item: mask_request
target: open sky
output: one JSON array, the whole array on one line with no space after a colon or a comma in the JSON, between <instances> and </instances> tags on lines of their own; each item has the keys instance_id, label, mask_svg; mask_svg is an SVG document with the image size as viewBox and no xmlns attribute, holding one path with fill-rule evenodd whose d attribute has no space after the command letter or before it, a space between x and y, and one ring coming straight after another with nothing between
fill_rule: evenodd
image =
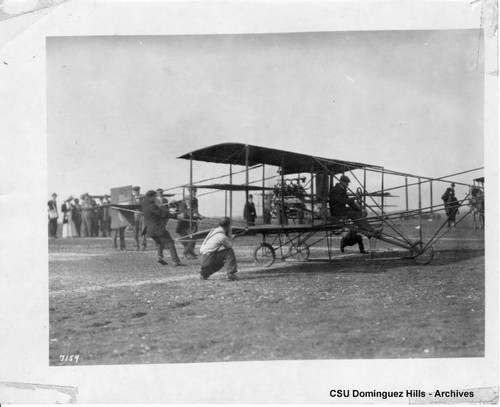
<instances>
[{"instance_id":1,"label":"open sky","mask_svg":"<svg viewBox=\"0 0 500 407\"><path fill-rule=\"evenodd\" d=\"M143 190L160 187L167 189L189 182L189 162L176 157L201 147L224 142L240 142L326 157L375 164L392 170L437 177L483 166L483 130L484 92L483 55L477 49L482 41L478 30L438 30L434 31L378 31L277 34L104 37L53 37L47 39L48 165L48 196L55 191L61 200L70 195L109 193L111 186L140 185ZM202 179L228 170L226 166L194 164L194 179ZM200 203L205 215L222 214L217 202L208 198ZM466 183L483 173L472 173L455 179ZM465 188L459 189L459 198L465 194ZM435 197L436 202L442 193L440 187Z\"/></svg>"}]
</instances>

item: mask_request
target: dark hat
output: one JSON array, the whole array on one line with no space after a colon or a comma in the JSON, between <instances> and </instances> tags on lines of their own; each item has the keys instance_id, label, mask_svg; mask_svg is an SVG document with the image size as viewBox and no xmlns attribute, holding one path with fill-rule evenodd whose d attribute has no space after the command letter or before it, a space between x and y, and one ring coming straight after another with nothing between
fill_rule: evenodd
<instances>
[{"instance_id":1,"label":"dark hat","mask_svg":"<svg viewBox=\"0 0 500 407\"><path fill-rule=\"evenodd\" d=\"M161 188L157 188L156 192L157 191L159 193L163 193L164 190Z\"/></svg>"},{"instance_id":2,"label":"dark hat","mask_svg":"<svg viewBox=\"0 0 500 407\"><path fill-rule=\"evenodd\" d=\"M340 177L340 181L348 183L352 182L351 181L346 175L343 175Z\"/></svg>"},{"instance_id":3,"label":"dark hat","mask_svg":"<svg viewBox=\"0 0 500 407\"><path fill-rule=\"evenodd\" d=\"M451 187L455 187L455 183L451 183Z\"/></svg>"},{"instance_id":4,"label":"dark hat","mask_svg":"<svg viewBox=\"0 0 500 407\"><path fill-rule=\"evenodd\" d=\"M137 191L141 190L140 189L140 187L138 186L134 186L132 189L132 190Z\"/></svg>"},{"instance_id":5,"label":"dark hat","mask_svg":"<svg viewBox=\"0 0 500 407\"><path fill-rule=\"evenodd\" d=\"M149 190L146 194L146 198L149 199L157 195L157 192L153 190Z\"/></svg>"},{"instance_id":6,"label":"dark hat","mask_svg":"<svg viewBox=\"0 0 500 407\"><path fill-rule=\"evenodd\" d=\"M224 227L226 227L230 225L230 218L228 217L224 217L222 218L221 218L219 222L219 226Z\"/></svg>"},{"instance_id":7,"label":"dark hat","mask_svg":"<svg viewBox=\"0 0 500 407\"><path fill-rule=\"evenodd\" d=\"M54 197L54 196L57 197L57 195L54 191L54 194L53 192L51 196Z\"/></svg>"},{"instance_id":8,"label":"dark hat","mask_svg":"<svg viewBox=\"0 0 500 407\"><path fill-rule=\"evenodd\" d=\"M253 195L251 194L249 194L249 198L253 198Z\"/></svg>"}]
</instances>

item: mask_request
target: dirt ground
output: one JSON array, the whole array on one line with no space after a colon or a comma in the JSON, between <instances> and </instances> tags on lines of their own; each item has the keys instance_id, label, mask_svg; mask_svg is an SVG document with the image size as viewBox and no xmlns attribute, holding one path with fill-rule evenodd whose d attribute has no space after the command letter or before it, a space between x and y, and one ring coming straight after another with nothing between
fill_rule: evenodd
<instances>
[{"instance_id":1,"label":"dirt ground","mask_svg":"<svg viewBox=\"0 0 500 407\"><path fill-rule=\"evenodd\" d=\"M480 357L484 355L485 327L485 264L483 231L474 230L470 222L463 222L435 245L435 257L431 264L422 266L397 256L405 254L378 243L374 257L358 254L355 247L348 248L345 255L338 250L340 238L334 238L333 261L325 261L328 254L325 244L313 246L309 262L278 261L270 268L257 267L252 260L252 249L259 241L258 237L235 239L235 249L239 264L239 281L227 282L223 273L216 273L208 280L199 280L197 260L184 260L186 266L174 268L166 252L168 267L156 263L156 251L150 239L147 251L134 251L131 232L127 231L127 251L112 249L111 238L86 238L57 239L49 241L50 327L50 365L78 365L321 359ZM419 236L414 224L404 225L411 235ZM78 362L69 360L69 355L78 355Z\"/></svg>"}]
</instances>

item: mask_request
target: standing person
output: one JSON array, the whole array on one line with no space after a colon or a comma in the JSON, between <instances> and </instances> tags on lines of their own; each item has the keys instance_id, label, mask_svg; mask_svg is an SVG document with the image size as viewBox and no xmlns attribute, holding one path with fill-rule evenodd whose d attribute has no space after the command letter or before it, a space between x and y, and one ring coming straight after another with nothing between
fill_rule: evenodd
<instances>
[{"instance_id":1,"label":"standing person","mask_svg":"<svg viewBox=\"0 0 500 407\"><path fill-rule=\"evenodd\" d=\"M192 219L191 225L191 229L189 233L194 233L198 231L198 221L204 218L199 212L199 205L198 200L196 196L197 192L197 188L193 187L190 191L190 197L187 198L189 203L185 204L185 208L188 208L189 210L187 219Z\"/></svg>"},{"instance_id":2,"label":"standing person","mask_svg":"<svg viewBox=\"0 0 500 407\"><path fill-rule=\"evenodd\" d=\"M347 192L348 184L350 183L350 179L346 176L342 175L338 183L330 190L329 199L330 210L331 216L345 216L353 220L357 227L364 232L368 233L371 236L381 236L381 231L373 228L366 219L363 219L363 214L361 208L356 205L356 199L348 197Z\"/></svg>"},{"instance_id":3,"label":"standing person","mask_svg":"<svg viewBox=\"0 0 500 407\"><path fill-rule=\"evenodd\" d=\"M224 216L219 222L219 227L212 229L207 236L200 247L201 261L201 267L200 274L201 278L206 280L213 274L223 268L224 268L227 274L227 280L232 281L237 280L237 263L234 251L232 247L232 243L229 237L230 229L230 219Z\"/></svg>"},{"instance_id":4,"label":"standing person","mask_svg":"<svg viewBox=\"0 0 500 407\"><path fill-rule=\"evenodd\" d=\"M119 227L112 230L113 236L113 245L115 249L118 249L118 240L119 238L120 246L120 250L124 251L125 249L126 251L125 235L125 231L126 227L124 225L123 227Z\"/></svg>"},{"instance_id":5,"label":"standing person","mask_svg":"<svg viewBox=\"0 0 500 407\"><path fill-rule=\"evenodd\" d=\"M98 224L98 233L100 230L101 236L102 237L107 237L107 228L106 223L107 211L109 208L105 206L104 199L103 195L102 197L99 197L99 201L96 206L95 210L96 212L96 216Z\"/></svg>"},{"instance_id":6,"label":"standing person","mask_svg":"<svg viewBox=\"0 0 500 407\"><path fill-rule=\"evenodd\" d=\"M50 238L57 238L57 222L58 218L57 199L57 194L54 192L51 196L52 199L48 201L48 233Z\"/></svg>"},{"instance_id":7,"label":"standing person","mask_svg":"<svg viewBox=\"0 0 500 407\"><path fill-rule=\"evenodd\" d=\"M62 238L72 237L76 235L76 229L72 218L72 214L73 204L72 205L73 197L71 196L61 205L61 212L63 213Z\"/></svg>"},{"instance_id":8,"label":"standing person","mask_svg":"<svg viewBox=\"0 0 500 407\"><path fill-rule=\"evenodd\" d=\"M76 230L75 236L81 237L82 212L82 209L78 198L75 198L73 203L71 213L72 211L72 217L75 227L75 232Z\"/></svg>"},{"instance_id":9,"label":"standing person","mask_svg":"<svg viewBox=\"0 0 500 407\"><path fill-rule=\"evenodd\" d=\"M147 246L147 239L146 234L143 234L144 225L144 221L143 212L137 210L134 214L134 239L137 251L141 249L141 243L142 245L142 250L145 251ZM133 198L133 204L139 205L143 205L143 198L140 194L140 186L136 186L132 188Z\"/></svg>"},{"instance_id":10,"label":"standing person","mask_svg":"<svg viewBox=\"0 0 500 407\"><path fill-rule=\"evenodd\" d=\"M104 213L105 219L105 230L107 234L107 235L111 236L111 220L112 222L111 215L110 201L110 197L107 193L104 196L104 201L105 209Z\"/></svg>"},{"instance_id":11,"label":"standing person","mask_svg":"<svg viewBox=\"0 0 500 407\"><path fill-rule=\"evenodd\" d=\"M448 227L451 227L452 220L454 222L452 219L451 201L453 195L454 197L454 191L452 187L448 187L445 191L441 198L444 204L445 213L446 213L448 219L447 220Z\"/></svg>"},{"instance_id":12,"label":"standing person","mask_svg":"<svg viewBox=\"0 0 500 407\"><path fill-rule=\"evenodd\" d=\"M353 229L347 227L343 229L341 241L340 246L340 250L343 254L345 246L352 246L358 243L359 251L360 253L365 254L366 252L364 248L363 240L361 235L357 233L357 231Z\"/></svg>"},{"instance_id":13,"label":"standing person","mask_svg":"<svg viewBox=\"0 0 500 407\"><path fill-rule=\"evenodd\" d=\"M163 192L164 192L162 188L158 188L156 191L157 194L156 201L157 204L160 208L168 210L168 199L163 196ZM168 222L168 218L164 218L163 222L166 229L166 226Z\"/></svg>"},{"instance_id":14,"label":"standing person","mask_svg":"<svg viewBox=\"0 0 500 407\"><path fill-rule=\"evenodd\" d=\"M92 197L90 197L91 207L91 237L99 237L99 222L98 215L99 217L98 210L98 206L96 200Z\"/></svg>"},{"instance_id":15,"label":"standing person","mask_svg":"<svg viewBox=\"0 0 500 407\"><path fill-rule=\"evenodd\" d=\"M174 263L174 266L182 266L178 256L174 242L169 233L165 228L163 219L176 216L170 214L168 210L163 209L158 206L156 201L157 197L156 191L150 189L146 194L142 208L145 226L145 233L155 241L157 246L158 262L163 265L167 265L167 263L164 259L163 254L163 250L167 248Z\"/></svg>"},{"instance_id":16,"label":"standing person","mask_svg":"<svg viewBox=\"0 0 500 407\"><path fill-rule=\"evenodd\" d=\"M264 224L271 224L272 215L271 212L272 198L270 194L266 194L264 202L263 218Z\"/></svg>"},{"instance_id":17,"label":"standing person","mask_svg":"<svg viewBox=\"0 0 500 407\"><path fill-rule=\"evenodd\" d=\"M200 219L193 213L192 222L190 222L190 210L189 206L186 201L186 204L182 205L184 207L179 216L176 229L176 234L177 232L181 238L197 231L197 221ZM183 254L186 259L190 257L194 259L197 258L195 251L196 240L190 240L188 241L180 241L184 247Z\"/></svg>"},{"instance_id":18,"label":"standing person","mask_svg":"<svg viewBox=\"0 0 500 407\"><path fill-rule=\"evenodd\" d=\"M460 205L454 193L453 188L452 191L449 197L448 202L448 227L452 227L450 226L456 227L456 217Z\"/></svg>"},{"instance_id":19,"label":"standing person","mask_svg":"<svg viewBox=\"0 0 500 407\"><path fill-rule=\"evenodd\" d=\"M452 192L452 188L450 187L448 188L447 188L441 197L442 200L444 204L445 210L447 209L449 199Z\"/></svg>"},{"instance_id":20,"label":"standing person","mask_svg":"<svg viewBox=\"0 0 500 407\"><path fill-rule=\"evenodd\" d=\"M250 194L248 197L248 201L246 204L245 203L243 216L246 221L248 226L255 226L255 220L257 216L256 211L255 205L253 202L253 195Z\"/></svg>"},{"instance_id":21,"label":"standing person","mask_svg":"<svg viewBox=\"0 0 500 407\"><path fill-rule=\"evenodd\" d=\"M81 197L82 201L82 206L81 204L82 212L82 230L81 232L84 238L91 237L92 235L92 224L93 218L92 214L93 210L92 203L90 197L88 193L84 193Z\"/></svg>"},{"instance_id":22,"label":"standing person","mask_svg":"<svg viewBox=\"0 0 500 407\"><path fill-rule=\"evenodd\" d=\"M164 208L166 207L168 203L168 199L167 198L163 196L164 190L161 188L157 188L156 193L157 191L157 202L159 206Z\"/></svg>"},{"instance_id":23,"label":"standing person","mask_svg":"<svg viewBox=\"0 0 500 407\"><path fill-rule=\"evenodd\" d=\"M199 212L199 206L197 196L196 198L197 193L197 189L196 187L192 187L190 195L191 195L190 202L190 206L193 216L195 216L199 218L203 218L202 217Z\"/></svg>"}]
</instances>

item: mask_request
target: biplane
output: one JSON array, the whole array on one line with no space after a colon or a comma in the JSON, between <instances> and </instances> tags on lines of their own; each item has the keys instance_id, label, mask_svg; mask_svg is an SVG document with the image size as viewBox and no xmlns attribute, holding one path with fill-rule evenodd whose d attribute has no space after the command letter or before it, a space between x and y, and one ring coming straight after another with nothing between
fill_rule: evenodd
<instances>
[{"instance_id":1,"label":"biplane","mask_svg":"<svg viewBox=\"0 0 500 407\"><path fill-rule=\"evenodd\" d=\"M405 250L404 258L411 259L418 264L429 264L434 256L433 245L450 230L445 228L446 220L441 226L433 228L431 235L424 237L424 221L440 218L439 211L444 211L444 204L433 205L433 183L450 183L452 177L483 169L477 168L438 178L432 178L388 170L376 165L334 159L239 143L222 143L195 150L177 158L190 161L189 192L193 187L225 191L229 196L229 217L234 219L232 205L234 193L244 192L246 202L250 193L258 193L262 200L263 222L252 226L233 222L232 234L234 238L259 235L262 239L253 252L255 262L264 266L271 266L278 255L281 259L308 260L312 246L326 241L328 260L332 259L332 239L348 227L369 237L371 258L378 240ZM375 235L359 228L355 220L329 212L329 192L342 175L348 175L353 185L348 188L349 195L355 199L364 219L374 227L379 227L380 232ZM194 162L204 162L229 166L229 182L209 184L194 182ZM418 238L413 237L403 230L399 222L403 217L416 219ZM404 196L405 210L391 211L390 198L402 198L392 193L397 190L402 191ZM202 230L178 240L196 240L205 238L209 230ZM234 166L245 167L241 172L246 179L241 183L234 183ZM409 196L416 198L417 208L409 208ZM460 206L469 201L470 193L458 202ZM399 179L397 186L389 185L388 180ZM472 210L467 210L456 223L462 221ZM261 173L257 181L250 174ZM270 179L275 179L276 185L269 186ZM423 186L429 187L427 193L423 194ZM430 204L424 204L424 199L430 199ZM471 186L454 181L456 185Z\"/></svg>"}]
</instances>

